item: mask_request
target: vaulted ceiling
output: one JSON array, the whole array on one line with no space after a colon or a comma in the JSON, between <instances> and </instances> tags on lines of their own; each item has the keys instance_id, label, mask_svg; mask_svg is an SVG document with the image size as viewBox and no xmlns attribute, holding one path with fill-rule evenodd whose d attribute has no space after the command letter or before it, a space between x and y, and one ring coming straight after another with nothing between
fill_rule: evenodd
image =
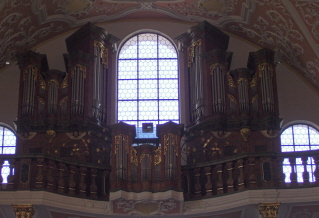
<instances>
[{"instance_id":1,"label":"vaulted ceiling","mask_svg":"<svg viewBox=\"0 0 319 218\"><path fill-rule=\"evenodd\" d=\"M138 19L142 18L167 19L196 22L206 20L221 29L260 46L280 50L284 61L312 84L319 91L319 4L317 0L49 0L0 0L0 68L4 67L6 58L15 56L17 50L26 50L36 46L57 35L90 22L98 23L123 19Z\"/></svg>"}]
</instances>

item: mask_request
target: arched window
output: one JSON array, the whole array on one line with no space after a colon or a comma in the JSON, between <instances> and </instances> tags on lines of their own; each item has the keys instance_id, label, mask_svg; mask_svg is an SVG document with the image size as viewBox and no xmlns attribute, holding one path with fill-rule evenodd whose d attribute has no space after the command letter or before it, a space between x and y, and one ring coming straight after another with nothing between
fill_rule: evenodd
<instances>
[{"instance_id":1,"label":"arched window","mask_svg":"<svg viewBox=\"0 0 319 218\"><path fill-rule=\"evenodd\" d=\"M281 137L281 152L291 152L304 151L315 150L319 149L319 131L312 126L305 124L296 124L288 127L282 132ZM303 177L302 175L304 171L304 166L303 166L301 158L296 158L295 172L297 172L297 182L303 182ZM309 157L307 161L307 170L309 173L309 181L314 183L315 179L313 172L315 171L315 164L313 158ZM288 158L285 158L283 164L283 170L286 176L285 182L290 183L290 178L291 168L290 163Z\"/></svg>"},{"instance_id":2,"label":"arched window","mask_svg":"<svg viewBox=\"0 0 319 218\"><path fill-rule=\"evenodd\" d=\"M0 154L15 154L16 150L16 137L13 131L12 132L9 128L0 125ZM4 160L4 162L1 169L1 175L3 179L3 182L1 183L6 184L7 182L7 178L10 173L10 169L8 160Z\"/></svg>"},{"instance_id":3,"label":"arched window","mask_svg":"<svg viewBox=\"0 0 319 218\"><path fill-rule=\"evenodd\" d=\"M117 119L132 125L136 125L137 129L137 138L156 138L155 129L152 133L142 132L142 123L152 123L154 127L159 124L171 121L179 123L179 106L178 83L178 59L176 49L172 42L162 35L154 33L142 33L133 36L124 43L120 49L118 59L118 114Z\"/></svg>"}]
</instances>

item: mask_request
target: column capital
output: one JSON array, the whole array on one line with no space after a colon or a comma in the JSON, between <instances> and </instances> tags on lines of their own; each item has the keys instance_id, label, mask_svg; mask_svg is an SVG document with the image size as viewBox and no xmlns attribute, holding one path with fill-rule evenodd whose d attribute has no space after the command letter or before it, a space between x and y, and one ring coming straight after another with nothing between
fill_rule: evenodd
<instances>
[{"instance_id":1,"label":"column capital","mask_svg":"<svg viewBox=\"0 0 319 218\"><path fill-rule=\"evenodd\" d=\"M35 211L32 204L18 205L14 204L11 206L13 206L15 214L15 218L31 218L35 213Z\"/></svg>"},{"instance_id":2,"label":"column capital","mask_svg":"<svg viewBox=\"0 0 319 218\"><path fill-rule=\"evenodd\" d=\"M276 202L278 203L260 203L258 209L262 218L277 218L279 208L280 204L280 202Z\"/></svg>"}]
</instances>

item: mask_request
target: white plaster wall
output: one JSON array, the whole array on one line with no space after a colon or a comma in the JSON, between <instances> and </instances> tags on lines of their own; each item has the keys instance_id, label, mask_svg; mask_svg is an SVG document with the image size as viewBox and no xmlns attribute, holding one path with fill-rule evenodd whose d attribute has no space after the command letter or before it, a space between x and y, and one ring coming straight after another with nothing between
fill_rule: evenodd
<instances>
[{"instance_id":1,"label":"white plaster wall","mask_svg":"<svg viewBox=\"0 0 319 218\"><path fill-rule=\"evenodd\" d=\"M288 69L285 65L282 64L277 67L277 77L280 111L281 117L285 119L283 124L296 120L305 120L310 121L319 125L319 115L318 111L319 103L319 93L313 89L294 72ZM148 20L139 20L137 21L122 21L103 23L98 25L104 28L109 32L122 40L129 35L141 29L151 29L159 31L165 34L172 39L181 34L186 32L189 27L193 25L192 23L180 22L171 22L164 20L160 21ZM1 70L0 75L0 122L5 123L13 127L13 121L16 120L18 100L19 76L19 70L16 65L12 65L7 68ZM63 59L63 53L67 53L66 49L65 40L74 30L50 40L34 48L35 51L47 55L49 65L50 69L57 69L65 72L65 67ZM259 48L237 38L231 37L228 50L233 53L231 69L242 68L246 68L248 57L249 52L258 50ZM114 91L116 87L116 77L115 72L111 72L113 83L111 84ZM181 89L185 88L184 83L185 79L183 73L181 73ZM181 105L185 105L183 100L185 96L181 94ZM114 102L116 98L114 94L113 98ZM182 114L185 110L181 109Z\"/></svg>"}]
</instances>

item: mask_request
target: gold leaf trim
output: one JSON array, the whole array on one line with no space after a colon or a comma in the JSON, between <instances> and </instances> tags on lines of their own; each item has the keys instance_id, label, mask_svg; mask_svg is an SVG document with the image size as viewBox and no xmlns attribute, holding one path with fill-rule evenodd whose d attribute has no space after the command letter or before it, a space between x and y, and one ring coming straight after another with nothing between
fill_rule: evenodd
<instances>
[{"instance_id":1,"label":"gold leaf trim","mask_svg":"<svg viewBox=\"0 0 319 218\"><path fill-rule=\"evenodd\" d=\"M63 89L68 87L68 76L66 76L63 80L61 84L61 89Z\"/></svg>"},{"instance_id":2,"label":"gold leaf trim","mask_svg":"<svg viewBox=\"0 0 319 218\"><path fill-rule=\"evenodd\" d=\"M72 66L71 74L71 78L74 78L74 74L77 68L78 67L80 71L81 72L82 72L83 79L84 78L86 78L86 67L80 64L75 65L73 68Z\"/></svg>"},{"instance_id":3,"label":"gold leaf trim","mask_svg":"<svg viewBox=\"0 0 319 218\"><path fill-rule=\"evenodd\" d=\"M24 82L26 78L26 74L28 74L30 69L31 69L31 73L32 73L34 77L34 81L37 81L37 70L39 70L35 67L36 66L30 65L29 64L23 72L23 80Z\"/></svg>"},{"instance_id":4,"label":"gold leaf trim","mask_svg":"<svg viewBox=\"0 0 319 218\"><path fill-rule=\"evenodd\" d=\"M131 153L131 163L132 163L136 166L138 166L138 161L137 152L135 148L132 148Z\"/></svg>"},{"instance_id":5,"label":"gold leaf trim","mask_svg":"<svg viewBox=\"0 0 319 218\"><path fill-rule=\"evenodd\" d=\"M191 67L194 61L194 58L195 54L194 50L196 46L202 46L202 42L200 38L199 40L195 41L192 45L188 47L187 51L188 55L188 67Z\"/></svg>"},{"instance_id":6,"label":"gold leaf trim","mask_svg":"<svg viewBox=\"0 0 319 218\"><path fill-rule=\"evenodd\" d=\"M39 96L38 95L38 99L41 104L45 105L45 103L44 99Z\"/></svg>"},{"instance_id":7,"label":"gold leaf trim","mask_svg":"<svg viewBox=\"0 0 319 218\"><path fill-rule=\"evenodd\" d=\"M108 66L108 56L109 52L108 48L105 47L102 43L98 41L94 41L94 47L99 47L101 49L100 58L102 59L102 63L105 69L106 68L107 70Z\"/></svg>"},{"instance_id":8,"label":"gold leaf trim","mask_svg":"<svg viewBox=\"0 0 319 218\"><path fill-rule=\"evenodd\" d=\"M46 84L42 76L43 75L39 75L39 78L40 88L44 90L46 89Z\"/></svg>"},{"instance_id":9,"label":"gold leaf trim","mask_svg":"<svg viewBox=\"0 0 319 218\"><path fill-rule=\"evenodd\" d=\"M267 63L263 63L263 64L258 65L258 72L259 78L262 78L262 73L267 67L270 73L271 77L273 77L273 66L271 64Z\"/></svg>"},{"instance_id":10,"label":"gold leaf trim","mask_svg":"<svg viewBox=\"0 0 319 218\"><path fill-rule=\"evenodd\" d=\"M158 164L161 163L162 159L161 161L161 147L159 147L155 150L154 163L156 165Z\"/></svg>"},{"instance_id":11,"label":"gold leaf trim","mask_svg":"<svg viewBox=\"0 0 319 218\"><path fill-rule=\"evenodd\" d=\"M236 98L232 95L230 94L228 94L228 98L235 103L237 103L237 102Z\"/></svg>"}]
</instances>

